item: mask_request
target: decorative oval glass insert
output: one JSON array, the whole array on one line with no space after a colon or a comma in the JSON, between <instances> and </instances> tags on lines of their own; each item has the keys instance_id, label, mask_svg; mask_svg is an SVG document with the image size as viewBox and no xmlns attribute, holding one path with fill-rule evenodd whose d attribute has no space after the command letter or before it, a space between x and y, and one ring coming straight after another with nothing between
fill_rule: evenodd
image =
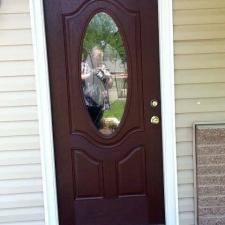
<instances>
[{"instance_id":1,"label":"decorative oval glass insert","mask_svg":"<svg viewBox=\"0 0 225 225\"><path fill-rule=\"evenodd\" d=\"M112 135L119 126L124 113L127 96L128 83L127 60L126 52L118 27L112 18L107 14L103 12L100 12L93 17L87 28L83 42L81 70L82 87L86 106L92 121L97 129L104 135Z\"/></svg>"}]
</instances>

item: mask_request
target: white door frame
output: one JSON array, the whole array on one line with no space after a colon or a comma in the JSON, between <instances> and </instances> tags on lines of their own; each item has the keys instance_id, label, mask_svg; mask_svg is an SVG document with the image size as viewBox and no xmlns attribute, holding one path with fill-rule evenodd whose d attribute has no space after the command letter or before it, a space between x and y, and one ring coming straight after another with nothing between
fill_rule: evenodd
<instances>
[{"instance_id":1,"label":"white door frame","mask_svg":"<svg viewBox=\"0 0 225 225\"><path fill-rule=\"evenodd\" d=\"M174 61L173 38L173 19L172 0L158 0L159 8L160 56L161 82L162 131L163 139L164 180L166 220L166 225L179 225L178 218L177 170L176 161L175 116L174 76ZM30 0L30 7L32 27L34 54L35 69L37 89L38 108L39 118L40 143L42 162L42 169L45 216L45 225L58 225L58 208L57 203L56 180L54 157L53 132L52 127L51 106L49 80L48 71L47 54L45 34L45 28L43 6L43 0Z\"/></svg>"}]
</instances>

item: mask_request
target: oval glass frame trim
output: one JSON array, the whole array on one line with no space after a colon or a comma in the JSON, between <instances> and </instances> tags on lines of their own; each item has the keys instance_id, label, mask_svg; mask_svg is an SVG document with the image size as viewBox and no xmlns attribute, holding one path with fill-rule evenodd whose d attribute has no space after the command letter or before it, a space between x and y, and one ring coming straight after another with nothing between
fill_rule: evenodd
<instances>
[{"instance_id":1,"label":"oval glass frame trim","mask_svg":"<svg viewBox=\"0 0 225 225\"><path fill-rule=\"evenodd\" d=\"M97 12L90 20L86 28L82 42L81 63L81 82L84 100L90 118L94 126L99 132L101 134L105 136L112 136L119 128L124 119L127 102L128 84L128 68L126 47L120 31L113 18L107 12Z\"/></svg>"}]
</instances>

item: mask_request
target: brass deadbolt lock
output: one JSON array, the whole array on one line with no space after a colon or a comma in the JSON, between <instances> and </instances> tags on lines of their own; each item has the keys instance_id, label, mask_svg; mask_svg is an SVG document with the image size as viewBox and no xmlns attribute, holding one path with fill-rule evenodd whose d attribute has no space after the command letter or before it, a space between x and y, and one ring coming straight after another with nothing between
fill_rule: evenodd
<instances>
[{"instance_id":1,"label":"brass deadbolt lock","mask_svg":"<svg viewBox=\"0 0 225 225\"><path fill-rule=\"evenodd\" d=\"M160 120L158 116L152 116L151 119L151 124L158 125L160 122Z\"/></svg>"},{"instance_id":2,"label":"brass deadbolt lock","mask_svg":"<svg viewBox=\"0 0 225 225\"><path fill-rule=\"evenodd\" d=\"M151 100L150 104L152 108L156 108L159 104L157 100L156 99L152 99L154 100Z\"/></svg>"}]
</instances>

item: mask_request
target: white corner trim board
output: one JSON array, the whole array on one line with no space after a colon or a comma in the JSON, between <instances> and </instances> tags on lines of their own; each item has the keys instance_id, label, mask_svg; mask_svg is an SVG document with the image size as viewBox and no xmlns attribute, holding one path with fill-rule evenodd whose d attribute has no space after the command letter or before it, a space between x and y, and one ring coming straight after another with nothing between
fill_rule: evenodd
<instances>
[{"instance_id":1,"label":"white corner trim board","mask_svg":"<svg viewBox=\"0 0 225 225\"><path fill-rule=\"evenodd\" d=\"M37 94L38 110L39 126L40 142L42 171L43 187L44 199L45 221L45 225L58 225L58 210L57 199L56 182L55 167L53 138L52 119L51 108L50 91L48 71L47 53L46 42L43 4L42 0L30 0L30 6L31 22L33 42L36 82Z\"/></svg>"},{"instance_id":2,"label":"white corner trim board","mask_svg":"<svg viewBox=\"0 0 225 225\"><path fill-rule=\"evenodd\" d=\"M172 0L158 0L159 26L160 62L161 98L162 118L162 125L163 147L164 173L164 181L165 203L166 225L179 225L178 202L177 170L176 149L176 140L175 117L175 97L174 74L174 59L173 36L173 13Z\"/></svg>"},{"instance_id":3,"label":"white corner trim board","mask_svg":"<svg viewBox=\"0 0 225 225\"><path fill-rule=\"evenodd\" d=\"M158 0L160 46L160 58L161 80L162 123L163 145L164 175L165 202L166 220L166 225L179 225L178 218L178 205L177 182L176 151L175 128L175 108L174 85L174 63L173 40L172 0ZM58 225L58 210L57 203L56 180L54 159L53 136L51 110L50 90L49 83L48 73L47 52L45 34L44 12L43 9L43 0L30 0L30 7L32 24L32 28L34 52L34 57L36 74L37 92L38 103L39 123L42 163L43 186L45 211L45 225Z\"/></svg>"}]
</instances>

